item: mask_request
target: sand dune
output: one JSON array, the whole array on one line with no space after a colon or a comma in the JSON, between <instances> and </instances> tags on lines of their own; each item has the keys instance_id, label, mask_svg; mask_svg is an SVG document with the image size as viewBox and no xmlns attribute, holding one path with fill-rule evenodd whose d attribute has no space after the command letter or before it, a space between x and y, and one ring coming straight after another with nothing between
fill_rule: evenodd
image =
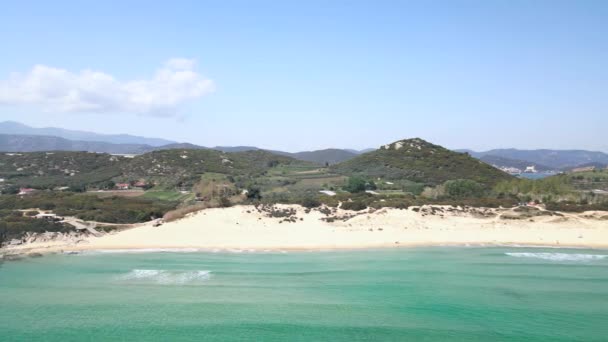
<instances>
[{"instance_id":1,"label":"sand dune","mask_svg":"<svg viewBox=\"0 0 608 342\"><path fill-rule=\"evenodd\" d=\"M278 205L271 209L259 210L252 206L238 206L230 208L207 209L190 215L180 220L154 227L151 223L100 237L89 237L76 244L64 244L57 242L19 246L14 249L41 252L65 250L133 249L168 248L235 249L253 249L257 250L278 249L310 249L363 248L428 245L502 245L509 244L520 245L553 246L608 247L608 213L594 212L575 214L545 213L545 215L530 216L510 210L476 209L457 209L437 206L403 210L386 208L374 211L353 212L338 210L329 214L314 210L307 213L304 208L297 206ZM269 217L272 210L279 214L283 211L292 211L293 215L281 218Z\"/></svg>"}]
</instances>

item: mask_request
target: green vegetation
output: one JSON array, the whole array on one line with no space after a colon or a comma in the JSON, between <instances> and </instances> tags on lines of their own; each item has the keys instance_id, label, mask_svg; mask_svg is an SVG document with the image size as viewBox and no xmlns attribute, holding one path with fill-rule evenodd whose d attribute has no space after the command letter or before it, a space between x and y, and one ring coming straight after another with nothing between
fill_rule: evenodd
<instances>
[{"instance_id":1,"label":"green vegetation","mask_svg":"<svg viewBox=\"0 0 608 342\"><path fill-rule=\"evenodd\" d=\"M523 195L538 196L562 196L572 193L574 189L570 181L570 177L566 175L558 175L536 180L518 178L498 183L494 188L494 192L499 195L504 195L519 196Z\"/></svg>"},{"instance_id":2,"label":"green vegetation","mask_svg":"<svg viewBox=\"0 0 608 342\"><path fill-rule=\"evenodd\" d=\"M74 216L81 219L86 220L110 223L134 223L147 221L153 218L161 217L168 211L174 208L178 204L173 202L164 202L138 198L112 197L102 198L92 195L68 193L41 192L22 197L14 195L8 196L0 196L0 208L13 210L37 208L45 210L51 210L59 216Z\"/></svg>"},{"instance_id":3,"label":"green vegetation","mask_svg":"<svg viewBox=\"0 0 608 342\"><path fill-rule=\"evenodd\" d=\"M29 187L37 189L51 189L59 187L69 187L73 189L105 189L116 183L128 183L137 180L144 180L149 184L154 184L158 187L169 189L177 187L192 187L204 173L218 173L243 177L253 177L264 175L269 169L281 166L298 165L310 165L306 162L298 161L292 158L273 154L265 151L252 151L232 153L201 149L199 150L166 150L150 152L133 158L128 158L97 153L79 152L44 152L22 153L0 153L0 178L5 179L6 185Z\"/></svg>"},{"instance_id":4,"label":"green vegetation","mask_svg":"<svg viewBox=\"0 0 608 342\"><path fill-rule=\"evenodd\" d=\"M2 209L0 211L0 245L13 239L20 239L27 232L37 233L50 232L61 232L63 233L75 230L71 226L56 222L48 221L43 219L39 219L26 215L22 212L16 210Z\"/></svg>"},{"instance_id":5,"label":"green vegetation","mask_svg":"<svg viewBox=\"0 0 608 342\"><path fill-rule=\"evenodd\" d=\"M154 190L152 191L148 191L143 194L140 198L155 200L164 201L181 202L192 195L190 194L185 194L178 191L170 191Z\"/></svg>"},{"instance_id":6,"label":"green vegetation","mask_svg":"<svg viewBox=\"0 0 608 342\"><path fill-rule=\"evenodd\" d=\"M366 182L363 178L357 177L350 177L348 180L347 184L343 187L344 190L349 192L354 193L364 192L366 189Z\"/></svg>"},{"instance_id":7,"label":"green vegetation","mask_svg":"<svg viewBox=\"0 0 608 342\"><path fill-rule=\"evenodd\" d=\"M355 175L370 179L401 180L406 179L413 182L420 183L430 186L438 185L446 181L456 179L469 179L485 186L491 186L502 180L509 180L511 176L463 153L457 153L427 142L421 139L410 139L396 142L385 146L375 151L366 153L339 164L335 165L330 168L333 172L350 176Z\"/></svg>"},{"instance_id":8,"label":"green vegetation","mask_svg":"<svg viewBox=\"0 0 608 342\"><path fill-rule=\"evenodd\" d=\"M465 154L456 153L418 138L396 142L335 165L323 166L260 150L230 153L204 149L176 149L155 151L131 158L96 153L68 152L0 153L0 177L5 181L1 183L0 210L5 210L0 219L0 239L19 235L25 231L58 231L66 227L27 216L13 214L18 209L38 208L53 211L61 216L73 216L87 220L112 223L136 223L164 216L168 219L177 219L190 212L211 207L227 207L239 203L271 204L276 203L291 203L313 208L325 204L334 208L341 203L344 209L357 210L386 207L404 208L426 204L462 205L493 207L514 205L519 202L538 201L555 210L577 211L592 210L605 210L608 197L600 190L608 190L608 171L581 172L534 180L514 178ZM117 183L139 184L138 191L123 191L115 189ZM17 195L20 187L30 187L41 191L23 196ZM319 190L332 190L338 194L332 197L320 194ZM375 194L365 193L373 189Z\"/></svg>"},{"instance_id":9,"label":"green vegetation","mask_svg":"<svg viewBox=\"0 0 608 342\"><path fill-rule=\"evenodd\" d=\"M449 180L444 183L445 191L445 195L450 198L475 198L480 197L484 195L484 189L482 185L472 180L466 179L459 179L457 180Z\"/></svg>"},{"instance_id":10,"label":"green vegetation","mask_svg":"<svg viewBox=\"0 0 608 342\"><path fill-rule=\"evenodd\" d=\"M16 186L29 187L40 189L50 189L63 186L78 188L84 188L105 182L120 174L119 166L123 163L128 161L126 158L104 154L81 152L35 152L31 153L0 153L0 178L4 178L6 183Z\"/></svg>"},{"instance_id":11,"label":"green vegetation","mask_svg":"<svg viewBox=\"0 0 608 342\"><path fill-rule=\"evenodd\" d=\"M593 190L597 189L604 190L608 190L608 170L597 170L582 172L578 172L569 174L570 182L572 186L579 190Z\"/></svg>"}]
</instances>

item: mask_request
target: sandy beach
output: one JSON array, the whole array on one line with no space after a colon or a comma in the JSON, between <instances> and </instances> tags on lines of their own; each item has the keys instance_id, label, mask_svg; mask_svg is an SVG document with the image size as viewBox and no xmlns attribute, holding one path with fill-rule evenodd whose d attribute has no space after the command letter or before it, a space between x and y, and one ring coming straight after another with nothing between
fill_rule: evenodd
<instances>
[{"instance_id":1,"label":"sandy beach","mask_svg":"<svg viewBox=\"0 0 608 342\"><path fill-rule=\"evenodd\" d=\"M608 248L608 212L589 212L574 214L534 211L532 215L508 209L485 209L430 206L421 208L368 210L360 212L337 210L330 212L290 205L278 205L271 208L261 209L251 206L238 206L227 208L206 209L189 215L182 219L155 227L150 223L98 237L89 236L76 243L62 240L30 243L8 248L7 253L35 253L114 249L162 249L191 248L215 250L298 250L450 245L510 245ZM271 217L275 213L286 213L290 213L283 217Z\"/></svg>"}]
</instances>

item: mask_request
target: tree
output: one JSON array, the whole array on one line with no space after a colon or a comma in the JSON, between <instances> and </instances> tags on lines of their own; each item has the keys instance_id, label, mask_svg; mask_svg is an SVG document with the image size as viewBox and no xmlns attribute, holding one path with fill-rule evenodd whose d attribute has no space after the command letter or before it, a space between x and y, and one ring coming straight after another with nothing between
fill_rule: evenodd
<instances>
[{"instance_id":1,"label":"tree","mask_svg":"<svg viewBox=\"0 0 608 342\"><path fill-rule=\"evenodd\" d=\"M7 239L7 224L4 222L0 222L0 247L2 247L2 246Z\"/></svg>"},{"instance_id":2,"label":"tree","mask_svg":"<svg viewBox=\"0 0 608 342\"><path fill-rule=\"evenodd\" d=\"M321 206L322 203L316 198L311 196L306 196L302 201L301 205L306 208L315 208Z\"/></svg>"},{"instance_id":3,"label":"tree","mask_svg":"<svg viewBox=\"0 0 608 342\"><path fill-rule=\"evenodd\" d=\"M452 198L466 198L481 197L484 193L484 189L482 185L472 180L464 179L459 179L457 180L449 180L444 183L445 191L446 195Z\"/></svg>"},{"instance_id":4,"label":"tree","mask_svg":"<svg viewBox=\"0 0 608 342\"><path fill-rule=\"evenodd\" d=\"M363 179L359 177L350 177L347 182L347 183L343 188L344 190L349 192L352 193L364 192L366 189L366 181Z\"/></svg>"},{"instance_id":5,"label":"tree","mask_svg":"<svg viewBox=\"0 0 608 342\"><path fill-rule=\"evenodd\" d=\"M8 185L10 186L7 186L2 189L2 193L5 194L18 194L19 192L20 191L18 186L12 185Z\"/></svg>"},{"instance_id":6,"label":"tree","mask_svg":"<svg viewBox=\"0 0 608 342\"><path fill-rule=\"evenodd\" d=\"M377 190L377 187L374 181L371 181L367 182L365 187L367 191L368 190Z\"/></svg>"},{"instance_id":7,"label":"tree","mask_svg":"<svg viewBox=\"0 0 608 342\"><path fill-rule=\"evenodd\" d=\"M74 185L69 186L69 191L74 192L86 192L86 186L83 184L72 184Z\"/></svg>"},{"instance_id":8,"label":"tree","mask_svg":"<svg viewBox=\"0 0 608 342\"><path fill-rule=\"evenodd\" d=\"M260 200L262 198L260 189L258 187L254 186L249 186L247 189L247 193L246 195L248 199L256 200Z\"/></svg>"}]
</instances>

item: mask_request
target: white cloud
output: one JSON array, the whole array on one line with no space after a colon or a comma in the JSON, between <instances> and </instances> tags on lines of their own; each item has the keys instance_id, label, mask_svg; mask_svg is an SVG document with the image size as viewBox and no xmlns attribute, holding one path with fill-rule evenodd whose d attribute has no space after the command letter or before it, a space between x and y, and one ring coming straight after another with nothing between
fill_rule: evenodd
<instances>
[{"instance_id":1,"label":"white cloud","mask_svg":"<svg viewBox=\"0 0 608 342\"><path fill-rule=\"evenodd\" d=\"M150 79L121 81L106 73L90 70L77 72L41 65L34 66L29 72L12 74L8 79L0 80L0 104L17 105L37 105L48 111L65 112L126 113L162 116L173 116L182 103L199 98L213 91L214 87L213 81L204 77L196 71L196 64L194 60L175 58L168 61Z\"/></svg>"}]
</instances>

